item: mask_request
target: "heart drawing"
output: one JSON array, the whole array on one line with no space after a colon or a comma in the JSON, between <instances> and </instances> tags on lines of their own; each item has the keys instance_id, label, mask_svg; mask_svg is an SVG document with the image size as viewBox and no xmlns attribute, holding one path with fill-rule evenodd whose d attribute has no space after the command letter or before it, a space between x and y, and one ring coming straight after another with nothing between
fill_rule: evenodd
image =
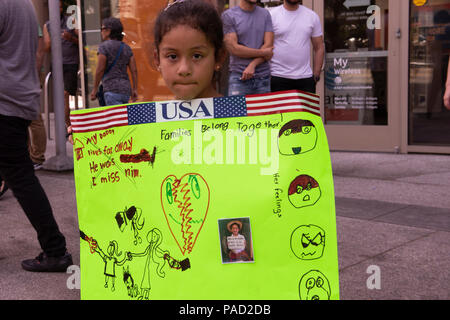
<instances>
[{"instance_id":1,"label":"heart drawing","mask_svg":"<svg viewBox=\"0 0 450 320\"><path fill-rule=\"evenodd\" d=\"M162 181L160 194L162 207L169 228L182 254L191 253L205 221L208 212L210 200L210 189L205 179L199 173L188 173L179 178L173 175L169 175Z\"/></svg>"}]
</instances>

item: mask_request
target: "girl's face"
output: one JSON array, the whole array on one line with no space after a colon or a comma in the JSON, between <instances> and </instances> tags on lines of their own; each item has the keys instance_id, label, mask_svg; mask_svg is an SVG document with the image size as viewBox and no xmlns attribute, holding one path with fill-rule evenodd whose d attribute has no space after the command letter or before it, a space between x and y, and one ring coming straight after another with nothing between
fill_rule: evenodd
<instances>
[{"instance_id":1,"label":"girl's face","mask_svg":"<svg viewBox=\"0 0 450 320\"><path fill-rule=\"evenodd\" d=\"M239 233L239 228L235 223L233 226L232 224L231 230L234 236L237 236Z\"/></svg>"},{"instance_id":2,"label":"girl's face","mask_svg":"<svg viewBox=\"0 0 450 320\"><path fill-rule=\"evenodd\" d=\"M216 66L215 49L202 32L185 25L178 25L173 28L163 36L162 40L159 46L159 57L156 57L158 68L166 84L175 96L175 99L184 100L189 100L197 98L213 97L218 96L218 92L214 89L212 81L215 67Z\"/></svg>"}]
</instances>

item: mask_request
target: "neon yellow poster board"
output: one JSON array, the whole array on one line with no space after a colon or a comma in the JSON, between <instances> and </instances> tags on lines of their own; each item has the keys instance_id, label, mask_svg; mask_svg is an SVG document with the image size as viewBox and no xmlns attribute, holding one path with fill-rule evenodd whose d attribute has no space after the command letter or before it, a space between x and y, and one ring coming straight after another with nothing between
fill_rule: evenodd
<instances>
[{"instance_id":1,"label":"neon yellow poster board","mask_svg":"<svg viewBox=\"0 0 450 320\"><path fill-rule=\"evenodd\" d=\"M146 103L73 111L75 177L80 234L81 299L289 299L339 299L338 262L334 194L330 155L324 128L319 113L318 96L293 91L274 94Z\"/></svg>"}]
</instances>

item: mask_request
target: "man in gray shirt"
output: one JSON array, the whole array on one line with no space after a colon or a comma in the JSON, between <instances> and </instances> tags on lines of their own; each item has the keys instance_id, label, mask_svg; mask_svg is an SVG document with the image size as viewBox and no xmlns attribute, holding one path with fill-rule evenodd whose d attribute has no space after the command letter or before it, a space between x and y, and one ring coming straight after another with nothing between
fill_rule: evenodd
<instances>
[{"instance_id":1,"label":"man in gray shirt","mask_svg":"<svg viewBox=\"0 0 450 320\"><path fill-rule=\"evenodd\" d=\"M30 158L27 143L28 126L32 120L36 119L39 111L40 93L40 88L36 65L36 54L38 42L38 25L33 6L30 0L1 0L0 5L0 121L0 174L18 201L35 230L43 252L36 258L23 261L21 266L28 271L51 272L64 272L72 263L71 255L67 253L65 238L59 230L46 194L35 174L32 162Z\"/></svg>"},{"instance_id":2,"label":"man in gray shirt","mask_svg":"<svg viewBox=\"0 0 450 320\"><path fill-rule=\"evenodd\" d=\"M265 93L270 92L270 68L269 61L273 54L273 28L270 13L265 9L257 6L256 0L240 0L239 5L226 10L222 15L224 31L224 40L230 55L228 95L243 95Z\"/></svg>"}]
</instances>

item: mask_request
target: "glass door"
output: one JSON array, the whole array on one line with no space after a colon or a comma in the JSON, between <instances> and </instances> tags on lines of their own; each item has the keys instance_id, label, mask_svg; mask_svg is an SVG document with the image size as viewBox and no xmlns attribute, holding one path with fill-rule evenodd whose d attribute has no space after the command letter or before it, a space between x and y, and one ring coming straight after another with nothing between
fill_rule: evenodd
<instances>
[{"instance_id":1,"label":"glass door","mask_svg":"<svg viewBox=\"0 0 450 320\"><path fill-rule=\"evenodd\" d=\"M433 146L448 147L446 152L450 153L450 111L444 106L443 99L449 61L450 47L450 0L435 0L421 1L415 0L410 2L409 24L410 22L409 47L409 124L408 137L409 149L421 150L425 146Z\"/></svg>"},{"instance_id":2,"label":"glass door","mask_svg":"<svg viewBox=\"0 0 450 320\"><path fill-rule=\"evenodd\" d=\"M400 126L399 80L399 38L402 36L398 19L400 9L397 0L322 0L324 29L325 59L322 91L324 110L324 120L331 150L346 150L398 152L401 145Z\"/></svg>"}]
</instances>

